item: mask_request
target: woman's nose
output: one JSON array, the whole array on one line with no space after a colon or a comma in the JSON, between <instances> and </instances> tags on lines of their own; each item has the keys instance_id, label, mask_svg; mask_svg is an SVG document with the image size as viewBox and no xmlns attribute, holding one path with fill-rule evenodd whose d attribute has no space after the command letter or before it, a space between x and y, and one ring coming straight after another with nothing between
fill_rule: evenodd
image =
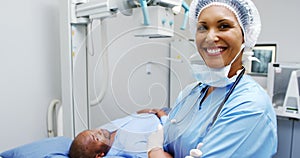
<instances>
[{"instance_id":1,"label":"woman's nose","mask_svg":"<svg viewBox=\"0 0 300 158\"><path fill-rule=\"evenodd\" d=\"M213 29L212 29L208 31L205 41L210 43L211 42L215 42L219 40L218 35L218 33Z\"/></svg>"}]
</instances>

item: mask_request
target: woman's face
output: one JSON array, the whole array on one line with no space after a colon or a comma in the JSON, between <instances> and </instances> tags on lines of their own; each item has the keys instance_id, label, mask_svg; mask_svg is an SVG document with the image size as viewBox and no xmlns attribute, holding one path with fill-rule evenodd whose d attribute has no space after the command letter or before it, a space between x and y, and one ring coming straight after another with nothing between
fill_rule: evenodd
<instances>
[{"instance_id":1,"label":"woman's face","mask_svg":"<svg viewBox=\"0 0 300 158\"><path fill-rule=\"evenodd\" d=\"M213 5L203 10L199 16L197 25L196 40L198 51L204 60L207 65L212 68L220 68L225 66L229 64L239 52L241 48L241 44L243 43L243 36L241 28L233 12L226 8L222 6L215 6Z\"/></svg>"}]
</instances>

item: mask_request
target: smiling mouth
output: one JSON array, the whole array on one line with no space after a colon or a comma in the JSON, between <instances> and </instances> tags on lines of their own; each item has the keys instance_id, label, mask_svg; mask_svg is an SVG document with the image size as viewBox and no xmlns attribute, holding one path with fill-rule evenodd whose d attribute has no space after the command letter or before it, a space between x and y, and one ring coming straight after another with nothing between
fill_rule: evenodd
<instances>
[{"instance_id":1,"label":"smiling mouth","mask_svg":"<svg viewBox=\"0 0 300 158\"><path fill-rule=\"evenodd\" d=\"M207 48L203 49L209 54L207 55L217 56L215 55L220 55L225 49L226 48L219 47L215 47L213 48Z\"/></svg>"}]
</instances>

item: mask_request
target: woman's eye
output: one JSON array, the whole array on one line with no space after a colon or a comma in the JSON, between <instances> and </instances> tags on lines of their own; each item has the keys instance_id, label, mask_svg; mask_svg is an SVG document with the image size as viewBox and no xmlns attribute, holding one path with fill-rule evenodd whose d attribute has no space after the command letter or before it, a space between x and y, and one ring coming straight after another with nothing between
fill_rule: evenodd
<instances>
[{"instance_id":1,"label":"woman's eye","mask_svg":"<svg viewBox=\"0 0 300 158\"><path fill-rule=\"evenodd\" d=\"M208 28L202 25L200 26L198 26L197 29L199 31L206 31L207 29Z\"/></svg>"},{"instance_id":2,"label":"woman's eye","mask_svg":"<svg viewBox=\"0 0 300 158\"><path fill-rule=\"evenodd\" d=\"M223 24L218 27L221 29L226 29L231 27L227 24Z\"/></svg>"}]
</instances>

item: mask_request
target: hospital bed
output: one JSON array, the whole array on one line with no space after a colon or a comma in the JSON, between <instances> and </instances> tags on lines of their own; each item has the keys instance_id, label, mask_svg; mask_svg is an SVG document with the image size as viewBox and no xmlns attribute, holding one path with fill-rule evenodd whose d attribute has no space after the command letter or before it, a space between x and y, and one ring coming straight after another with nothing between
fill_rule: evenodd
<instances>
[{"instance_id":1,"label":"hospital bed","mask_svg":"<svg viewBox=\"0 0 300 158\"><path fill-rule=\"evenodd\" d=\"M68 158L69 149L71 145L73 139L65 136L57 136L55 137L51 137L30 143L17 147L11 149L3 152L1 153L0 151L0 158ZM169 113L171 109L167 107L160 108L167 114ZM117 156L106 156L106 158L121 158L123 157ZM103 127L99 127L97 128L101 128Z\"/></svg>"},{"instance_id":2,"label":"hospital bed","mask_svg":"<svg viewBox=\"0 0 300 158\"><path fill-rule=\"evenodd\" d=\"M62 137L56 137L48 138L34 142L17 147L0 153L0 158L69 158L68 154L69 150L72 140L71 138L60 136ZM117 156L110 156L106 158L121 158L123 157Z\"/></svg>"},{"instance_id":3,"label":"hospital bed","mask_svg":"<svg viewBox=\"0 0 300 158\"><path fill-rule=\"evenodd\" d=\"M30 143L5 151L1 153L0 154L0 158L69 158L68 153L69 153L69 149L72 142L72 139L67 137L61 136L59 137L53 137L44 139ZM124 157L118 156L106 156L106 158L122 158Z\"/></svg>"},{"instance_id":4,"label":"hospital bed","mask_svg":"<svg viewBox=\"0 0 300 158\"><path fill-rule=\"evenodd\" d=\"M71 138L60 136L62 137L56 137L48 138L37 141L20 146L0 153L0 158L68 158L69 147L70 147L72 140Z\"/></svg>"}]
</instances>

